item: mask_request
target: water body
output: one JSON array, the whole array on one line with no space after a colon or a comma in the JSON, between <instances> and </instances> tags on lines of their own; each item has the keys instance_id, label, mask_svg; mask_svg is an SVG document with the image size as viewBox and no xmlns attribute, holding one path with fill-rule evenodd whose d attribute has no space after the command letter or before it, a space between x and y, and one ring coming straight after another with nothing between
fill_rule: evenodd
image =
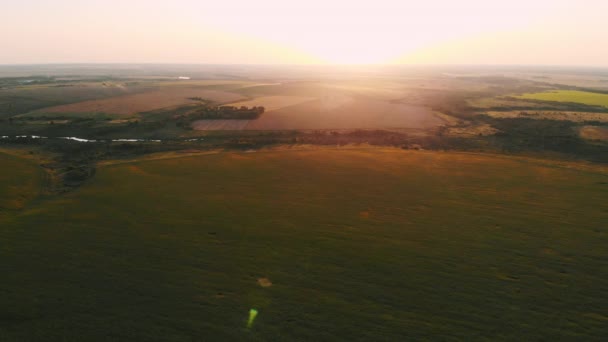
<instances>
[{"instance_id":1,"label":"water body","mask_svg":"<svg viewBox=\"0 0 608 342\"><path fill-rule=\"evenodd\" d=\"M15 137L7 136L0 136L0 139L12 139L10 138L22 139L26 138L33 139L60 139L86 143L95 142L163 142L163 140L157 139L134 139L128 138L100 140L92 139L87 139L76 137L48 137L32 135L20 135ZM202 141L204 138L199 138L197 139L184 139L184 141Z\"/></svg>"}]
</instances>

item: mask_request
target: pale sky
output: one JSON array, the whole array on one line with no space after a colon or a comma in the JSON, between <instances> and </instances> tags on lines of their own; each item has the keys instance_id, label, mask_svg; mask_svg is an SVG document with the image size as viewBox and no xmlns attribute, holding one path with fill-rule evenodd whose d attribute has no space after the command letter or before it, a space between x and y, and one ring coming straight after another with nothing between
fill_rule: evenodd
<instances>
[{"instance_id":1,"label":"pale sky","mask_svg":"<svg viewBox=\"0 0 608 342\"><path fill-rule=\"evenodd\" d=\"M423 64L502 64L608 66L608 0L451 0L358 0L214 0L2 0L0 15L0 64L51 63L129 63L300 64L305 63L368 64L400 63Z\"/></svg>"}]
</instances>

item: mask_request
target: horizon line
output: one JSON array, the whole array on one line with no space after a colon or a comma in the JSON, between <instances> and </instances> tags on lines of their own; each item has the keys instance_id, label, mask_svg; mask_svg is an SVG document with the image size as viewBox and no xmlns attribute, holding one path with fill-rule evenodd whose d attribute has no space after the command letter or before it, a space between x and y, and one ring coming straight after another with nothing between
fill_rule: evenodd
<instances>
[{"instance_id":1,"label":"horizon line","mask_svg":"<svg viewBox=\"0 0 608 342\"><path fill-rule=\"evenodd\" d=\"M204 66L274 66L279 67L284 66L311 67L544 67L567 68L587 68L608 69L608 65L591 65L569 64L521 64L465 63L352 63L341 64L339 63L217 63L195 62L41 62L39 63L0 63L0 67L23 66L43 66L88 65L128 65L132 66L137 65L156 65L161 66L165 65Z\"/></svg>"}]
</instances>

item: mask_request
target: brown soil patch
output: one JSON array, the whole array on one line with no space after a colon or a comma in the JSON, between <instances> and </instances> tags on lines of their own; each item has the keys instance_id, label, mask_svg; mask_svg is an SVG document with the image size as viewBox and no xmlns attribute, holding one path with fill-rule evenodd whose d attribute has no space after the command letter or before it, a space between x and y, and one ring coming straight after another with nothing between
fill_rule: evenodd
<instances>
[{"instance_id":1,"label":"brown soil patch","mask_svg":"<svg viewBox=\"0 0 608 342\"><path fill-rule=\"evenodd\" d=\"M269 287L271 287L273 285L271 281L267 278L258 278L258 280L257 280L259 285L266 288Z\"/></svg>"},{"instance_id":2,"label":"brown soil patch","mask_svg":"<svg viewBox=\"0 0 608 342\"><path fill-rule=\"evenodd\" d=\"M557 255L558 253L554 250L550 248L544 248L541 250L541 254L551 256Z\"/></svg>"},{"instance_id":3,"label":"brown soil patch","mask_svg":"<svg viewBox=\"0 0 608 342\"><path fill-rule=\"evenodd\" d=\"M368 211L362 211L359 213L359 217L363 219L366 219L370 217L370 212Z\"/></svg>"},{"instance_id":4,"label":"brown soil patch","mask_svg":"<svg viewBox=\"0 0 608 342\"><path fill-rule=\"evenodd\" d=\"M585 126L581 127L579 131L579 135L584 139L591 140L599 140L608 141L608 127L602 126L592 126L588 125L590 126Z\"/></svg>"},{"instance_id":5,"label":"brown soil patch","mask_svg":"<svg viewBox=\"0 0 608 342\"><path fill-rule=\"evenodd\" d=\"M142 175L146 175L147 173L140 168L134 165L130 165L129 167L128 165L128 170L136 174Z\"/></svg>"}]
</instances>

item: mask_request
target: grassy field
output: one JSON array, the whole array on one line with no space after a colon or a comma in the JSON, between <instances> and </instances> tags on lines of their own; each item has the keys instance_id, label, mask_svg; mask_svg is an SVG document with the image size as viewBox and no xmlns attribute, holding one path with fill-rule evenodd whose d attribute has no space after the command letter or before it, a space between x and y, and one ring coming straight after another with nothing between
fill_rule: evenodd
<instances>
[{"instance_id":1,"label":"grassy field","mask_svg":"<svg viewBox=\"0 0 608 342\"><path fill-rule=\"evenodd\" d=\"M36 164L30 161L0 152L0 222L4 215L8 215L11 211L24 208L28 202L40 194L40 190L44 179L44 172L38 168Z\"/></svg>"},{"instance_id":2,"label":"grassy field","mask_svg":"<svg viewBox=\"0 0 608 342\"><path fill-rule=\"evenodd\" d=\"M547 101L568 102L608 107L608 94L594 93L590 92L566 90L560 90L558 91L549 91L545 92L524 94L516 97L518 98Z\"/></svg>"},{"instance_id":3,"label":"grassy field","mask_svg":"<svg viewBox=\"0 0 608 342\"><path fill-rule=\"evenodd\" d=\"M608 213L608 172L532 160L469 154L403 151L394 149L326 150L226 153L114 164L100 167L95 177L77 191L43 202L12 215L0 228L0 341L85 341L136 340L156 341L245 340L357 340L390 341L435 339L448 340L588 340L605 338L608 328L608 271L605 267ZM23 166L0 169L0 173L23 179ZM260 311L252 329L245 328L249 309Z\"/></svg>"}]
</instances>

